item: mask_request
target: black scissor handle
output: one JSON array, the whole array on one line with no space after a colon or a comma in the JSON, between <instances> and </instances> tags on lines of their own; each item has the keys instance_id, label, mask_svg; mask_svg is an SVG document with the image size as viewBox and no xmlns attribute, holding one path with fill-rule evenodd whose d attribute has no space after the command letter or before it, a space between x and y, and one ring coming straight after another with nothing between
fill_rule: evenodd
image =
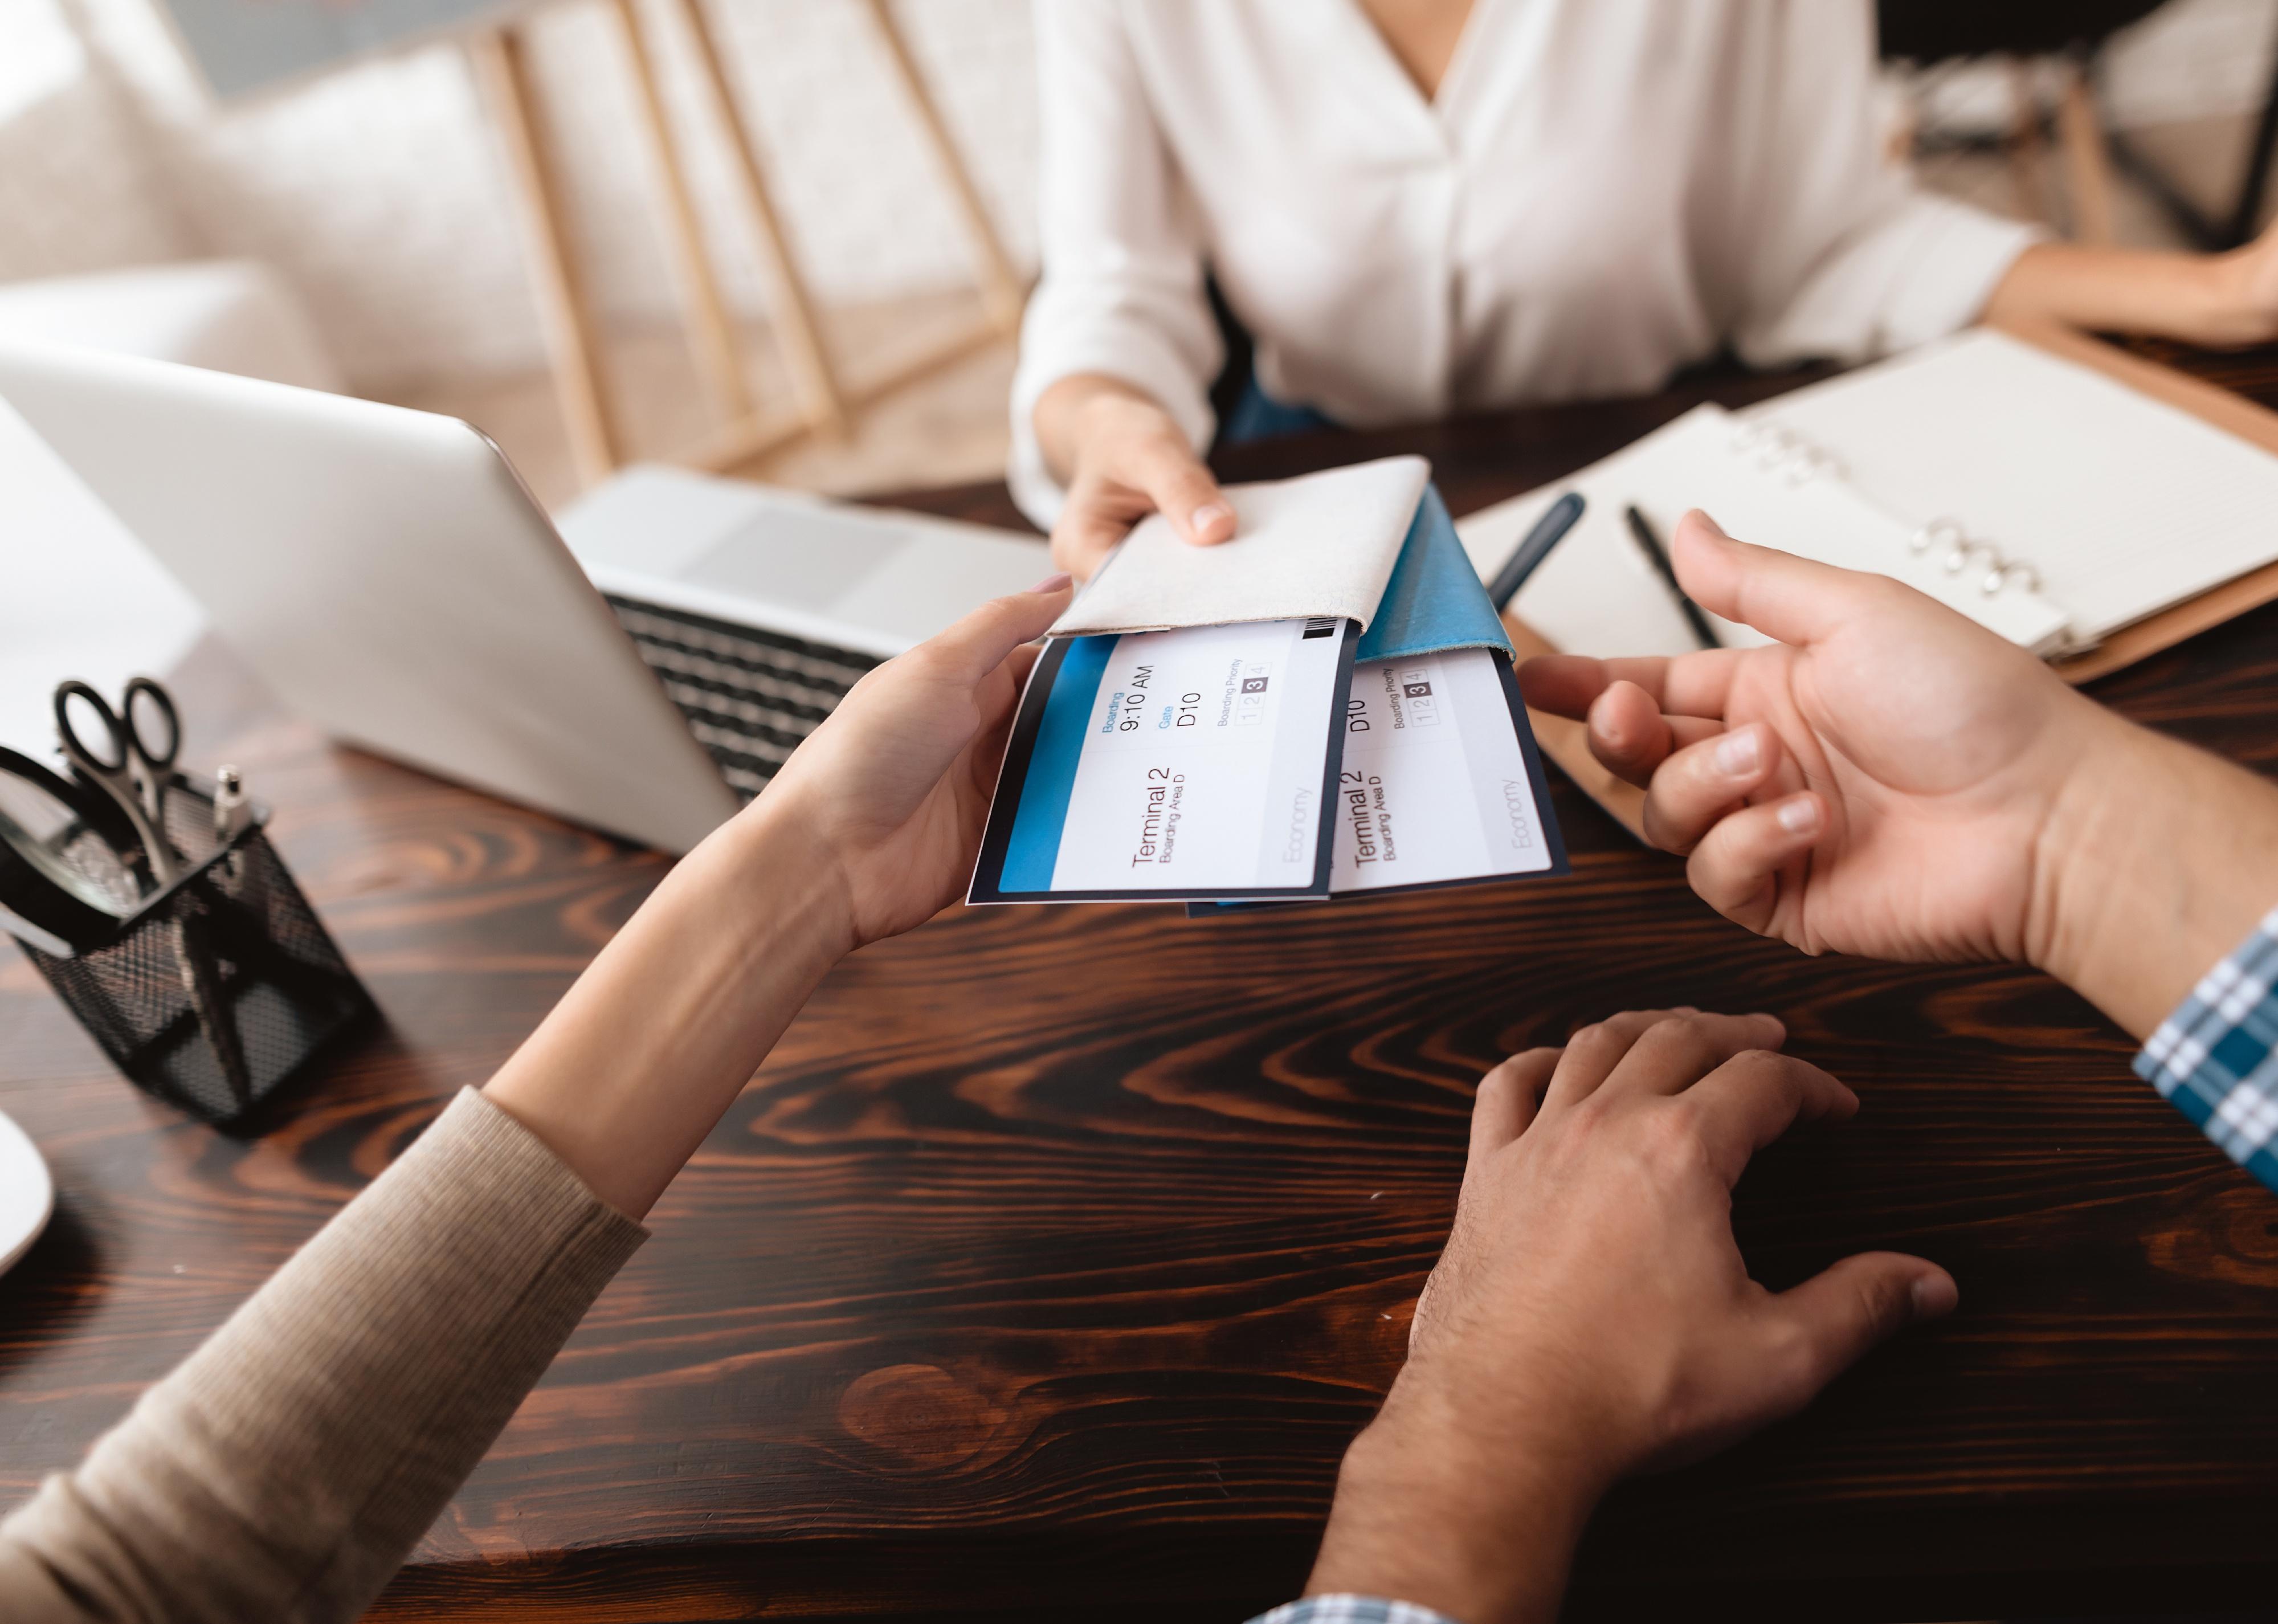
<instances>
[{"instance_id":1,"label":"black scissor handle","mask_svg":"<svg viewBox=\"0 0 2278 1624\"><path fill-rule=\"evenodd\" d=\"M144 676L131 678L122 695L121 713L128 738L147 763L160 773L172 769L180 747L180 730L178 709L168 691L159 683ZM154 748L145 716L153 711L163 728L164 749Z\"/></svg>"},{"instance_id":2,"label":"black scissor handle","mask_svg":"<svg viewBox=\"0 0 2278 1624\"><path fill-rule=\"evenodd\" d=\"M129 743L125 724L105 699L89 685L74 678L59 684L54 693L53 709L57 728L68 754L83 758L99 770L116 773L126 770ZM72 717L71 701L84 701L103 726L108 750L91 748Z\"/></svg>"}]
</instances>

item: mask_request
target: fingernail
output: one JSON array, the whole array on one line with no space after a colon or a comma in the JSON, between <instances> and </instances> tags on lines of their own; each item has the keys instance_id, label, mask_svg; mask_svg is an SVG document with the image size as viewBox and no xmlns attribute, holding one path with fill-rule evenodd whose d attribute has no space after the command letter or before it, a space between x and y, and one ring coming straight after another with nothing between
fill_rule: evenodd
<instances>
[{"instance_id":1,"label":"fingernail","mask_svg":"<svg viewBox=\"0 0 2278 1624\"><path fill-rule=\"evenodd\" d=\"M1716 766L1726 777L1739 778L1754 772L1759 765L1761 752L1758 736L1752 727L1725 735L1717 744L1715 753Z\"/></svg>"},{"instance_id":2,"label":"fingernail","mask_svg":"<svg viewBox=\"0 0 2278 1624\"><path fill-rule=\"evenodd\" d=\"M1033 594L1042 594L1056 593L1064 589L1071 584L1072 578L1067 572L1055 572L1039 581L1028 590Z\"/></svg>"},{"instance_id":3,"label":"fingernail","mask_svg":"<svg viewBox=\"0 0 2278 1624\"><path fill-rule=\"evenodd\" d=\"M1958 1289L1951 1277L1942 1273L1921 1275L1911 1284L1910 1292L1914 1312L1917 1319L1938 1318L1952 1312L1958 1304Z\"/></svg>"},{"instance_id":4,"label":"fingernail","mask_svg":"<svg viewBox=\"0 0 2278 1624\"><path fill-rule=\"evenodd\" d=\"M1777 819L1782 829L1791 833L1800 834L1809 832L1817 827L1821 818L1816 801L1807 796L1799 796L1781 806L1777 814Z\"/></svg>"},{"instance_id":5,"label":"fingernail","mask_svg":"<svg viewBox=\"0 0 2278 1624\"><path fill-rule=\"evenodd\" d=\"M1213 502L1198 506L1189 516L1190 529L1198 533L1220 518L1232 517L1232 509L1224 502Z\"/></svg>"}]
</instances>

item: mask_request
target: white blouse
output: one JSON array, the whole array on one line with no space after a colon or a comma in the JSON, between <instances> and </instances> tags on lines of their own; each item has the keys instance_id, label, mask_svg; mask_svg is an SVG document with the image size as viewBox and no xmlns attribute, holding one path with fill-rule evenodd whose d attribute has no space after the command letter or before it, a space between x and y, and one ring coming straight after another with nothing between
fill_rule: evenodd
<instances>
[{"instance_id":1,"label":"white blouse","mask_svg":"<svg viewBox=\"0 0 2278 1624\"><path fill-rule=\"evenodd\" d=\"M1063 501L1037 448L1030 417L1043 389L1072 372L1112 373L1158 399L1201 448L1215 429L1205 393L1223 358L1201 284L1206 261L1256 342L1258 381L1271 395L1361 427L1523 402L1648 392L1728 341L1750 363L1867 356L1915 344L1969 323L2034 231L1919 192L1884 159L1873 103L1874 27L1869 0L1477 0L1435 100L1421 96L1357 0L1038 0L1043 279L1028 305L1013 402L1013 488L1025 512L1049 526Z\"/></svg>"}]
</instances>

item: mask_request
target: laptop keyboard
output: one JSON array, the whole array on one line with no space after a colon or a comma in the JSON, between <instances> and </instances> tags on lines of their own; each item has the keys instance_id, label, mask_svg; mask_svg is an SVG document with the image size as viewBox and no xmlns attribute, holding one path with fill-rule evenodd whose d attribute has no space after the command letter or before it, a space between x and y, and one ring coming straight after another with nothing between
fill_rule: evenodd
<instances>
[{"instance_id":1,"label":"laptop keyboard","mask_svg":"<svg viewBox=\"0 0 2278 1624\"><path fill-rule=\"evenodd\" d=\"M873 656L649 603L608 595L607 601L700 743L713 756L728 785L745 801L759 793L790 755L865 672L882 663Z\"/></svg>"}]
</instances>

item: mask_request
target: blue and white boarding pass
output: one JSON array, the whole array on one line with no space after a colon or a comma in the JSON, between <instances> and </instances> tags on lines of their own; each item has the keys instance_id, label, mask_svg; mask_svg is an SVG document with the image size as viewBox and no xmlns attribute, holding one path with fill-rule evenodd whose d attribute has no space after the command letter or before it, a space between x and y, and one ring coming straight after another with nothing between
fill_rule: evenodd
<instances>
[{"instance_id":1,"label":"blue and white boarding pass","mask_svg":"<svg viewBox=\"0 0 2278 1624\"><path fill-rule=\"evenodd\" d=\"M1341 767L1357 629L1350 621L1321 617L1054 639L1036 661L1015 720L968 899L973 903L1319 898L1329 892L1334 783Z\"/></svg>"},{"instance_id":2,"label":"blue and white boarding pass","mask_svg":"<svg viewBox=\"0 0 2278 1624\"><path fill-rule=\"evenodd\" d=\"M1336 894L1462 884L1514 876L1565 871L1567 864L1555 819L1549 815L1543 773L1508 659L1498 651L1467 648L1369 663L1357 667L1348 702L1347 736L1336 792L1338 825L1331 890Z\"/></svg>"}]
</instances>

